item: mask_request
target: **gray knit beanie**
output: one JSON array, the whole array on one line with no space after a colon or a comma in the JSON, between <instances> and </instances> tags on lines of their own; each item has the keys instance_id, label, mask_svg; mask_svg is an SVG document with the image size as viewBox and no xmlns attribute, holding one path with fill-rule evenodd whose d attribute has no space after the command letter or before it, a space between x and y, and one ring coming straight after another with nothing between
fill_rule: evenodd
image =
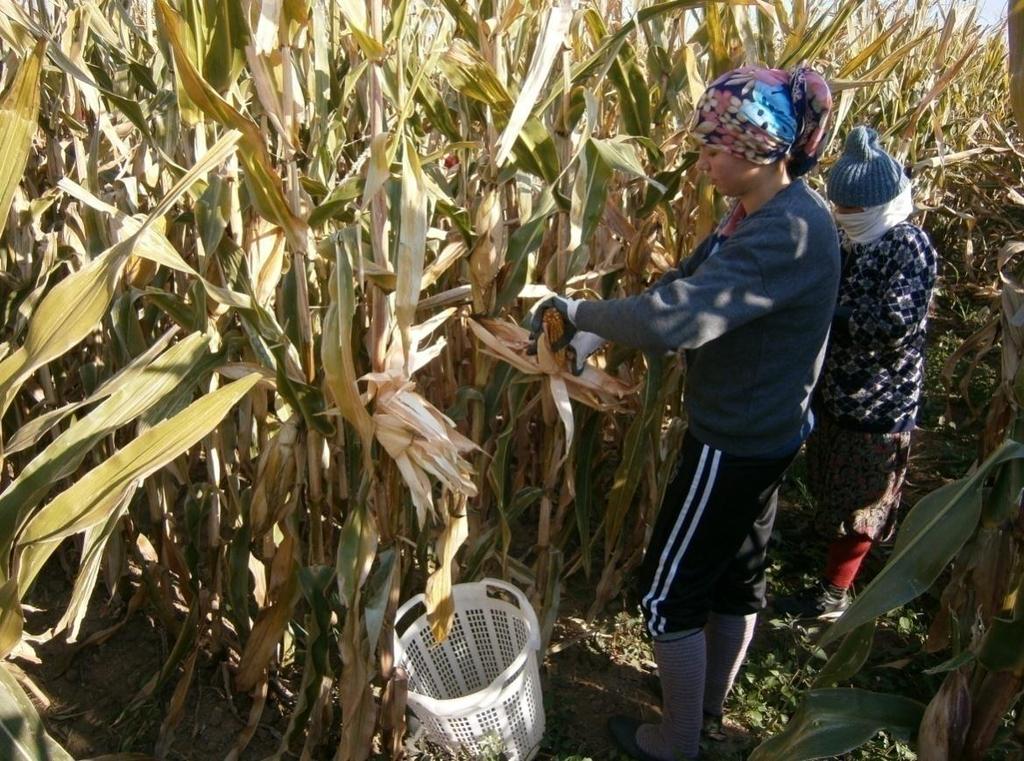
<instances>
[{"instance_id":1,"label":"gray knit beanie","mask_svg":"<svg viewBox=\"0 0 1024 761\"><path fill-rule=\"evenodd\" d=\"M829 200L840 206L865 207L879 206L892 200L908 186L909 179L898 162L884 150L874 129L864 126L857 126L848 134L842 154L827 175L827 191Z\"/></svg>"}]
</instances>

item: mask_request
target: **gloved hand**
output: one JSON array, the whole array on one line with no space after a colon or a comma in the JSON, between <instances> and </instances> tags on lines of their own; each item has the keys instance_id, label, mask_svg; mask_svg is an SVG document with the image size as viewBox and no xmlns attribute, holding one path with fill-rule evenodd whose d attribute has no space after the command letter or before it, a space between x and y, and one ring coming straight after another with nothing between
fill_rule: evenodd
<instances>
[{"instance_id":1,"label":"gloved hand","mask_svg":"<svg viewBox=\"0 0 1024 761\"><path fill-rule=\"evenodd\" d=\"M549 309L555 309L561 314L563 325L563 333L551 345L552 351L558 351L569 345L577 331L573 319L577 300L558 296L552 296L539 304L533 314L531 323L530 342L527 350L527 354L536 354L537 349L536 345L540 335L544 329L544 314Z\"/></svg>"},{"instance_id":2,"label":"gloved hand","mask_svg":"<svg viewBox=\"0 0 1024 761\"><path fill-rule=\"evenodd\" d=\"M574 375L579 376L584 371L588 358L605 344L605 340L598 335L587 331L576 331L568 346L568 350L571 369Z\"/></svg>"}]
</instances>

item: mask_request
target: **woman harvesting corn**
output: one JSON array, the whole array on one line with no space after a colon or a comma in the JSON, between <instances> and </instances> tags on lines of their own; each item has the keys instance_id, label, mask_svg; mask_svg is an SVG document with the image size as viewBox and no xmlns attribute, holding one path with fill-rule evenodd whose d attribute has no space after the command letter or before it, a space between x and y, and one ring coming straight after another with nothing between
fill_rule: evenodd
<instances>
[{"instance_id":1,"label":"woman harvesting corn","mask_svg":"<svg viewBox=\"0 0 1024 761\"><path fill-rule=\"evenodd\" d=\"M824 201L799 178L815 164L832 104L828 86L818 74L805 67L792 72L744 66L715 80L703 95L693 130L702 147L698 165L720 192L737 200L732 210L683 264L638 296L597 302L554 297L538 307L533 328L538 334L545 309L558 308L567 323L564 341L573 344L580 364L598 337L648 351L685 351L687 366L685 392L688 426L677 468L655 523L640 574L643 609L662 683L662 722L648 725L626 717L613 717L609 726L618 744L634 758L661 760L697 757L703 717L721 717L724 700L743 659L765 594L764 557L774 518L779 481L813 426L809 400L821 367L839 278L838 236Z\"/></svg>"},{"instance_id":2,"label":"woman harvesting corn","mask_svg":"<svg viewBox=\"0 0 1024 761\"><path fill-rule=\"evenodd\" d=\"M849 606L849 589L873 543L889 539L894 532L924 378L924 349L928 310L936 277L937 255L925 231L907 220L913 212L911 184L901 165L881 147L876 130L860 125L848 135L843 154L829 172L827 187L841 233L843 269L830 346L815 399L818 425L807 443L808 478L824 534L832 536L821 581L793 597L775 601L775 611L802 617L836 618Z\"/></svg>"}]
</instances>

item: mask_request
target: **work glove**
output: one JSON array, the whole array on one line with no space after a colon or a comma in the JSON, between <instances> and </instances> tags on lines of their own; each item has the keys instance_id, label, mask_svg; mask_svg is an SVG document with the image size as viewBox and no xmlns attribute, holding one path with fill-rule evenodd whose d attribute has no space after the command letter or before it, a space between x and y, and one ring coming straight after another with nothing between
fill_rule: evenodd
<instances>
[{"instance_id":1,"label":"work glove","mask_svg":"<svg viewBox=\"0 0 1024 761\"><path fill-rule=\"evenodd\" d=\"M585 368L588 358L603 346L607 342L597 334L585 331L576 331L567 348L572 373L576 376L581 375Z\"/></svg>"},{"instance_id":2,"label":"work glove","mask_svg":"<svg viewBox=\"0 0 1024 761\"><path fill-rule=\"evenodd\" d=\"M549 309L556 309L562 317L563 329L562 335L552 342L551 349L556 352L569 345L577 331L573 319L577 301L560 296L552 296L540 303L534 311L531 322L530 343L526 352L531 355L536 354L537 349L536 344L540 335L544 330L544 314Z\"/></svg>"}]
</instances>

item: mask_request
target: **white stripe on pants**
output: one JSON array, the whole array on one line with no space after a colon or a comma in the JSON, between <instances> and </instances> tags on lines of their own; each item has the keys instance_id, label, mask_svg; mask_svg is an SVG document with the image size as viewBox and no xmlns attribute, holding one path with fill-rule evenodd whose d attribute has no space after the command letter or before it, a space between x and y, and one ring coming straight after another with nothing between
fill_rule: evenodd
<instances>
[{"instance_id":1,"label":"white stripe on pants","mask_svg":"<svg viewBox=\"0 0 1024 761\"><path fill-rule=\"evenodd\" d=\"M659 565L650 589L642 603L649 611L648 628L653 637L665 633L666 621L658 612L660 605L664 602L676 574L680 562L687 549L713 490L722 452L702 444L701 456L693 476L687 496L680 510L668 540L665 545L659 559ZM677 550L672 558L667 575L662 582L662 577L673 546L689 515L694 506L694 498L703 477L709 451L713 453L706 481L696 505L696 511Z\"/></svg>"}]
</instances>

